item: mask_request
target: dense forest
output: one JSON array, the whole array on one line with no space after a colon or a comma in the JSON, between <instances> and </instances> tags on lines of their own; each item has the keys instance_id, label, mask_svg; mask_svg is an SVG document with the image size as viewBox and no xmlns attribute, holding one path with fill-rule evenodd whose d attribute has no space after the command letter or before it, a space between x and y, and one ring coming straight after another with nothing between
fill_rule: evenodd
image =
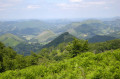
<instances>
[{"instance_id":1,"label":"dense forest","mask_svg":"<svg viewBox=\"0 0 120 79\"><path fill-rule=\"evenodd\" d=\"M37 54L31 51L31 55L27 56L24 56L16 53L11 47L7 47L2 43L0 41L0 79L44 79L80 79L105 79L120 79L120 46L120 39L117 39L104 42L96 43L88 43L88 41L86 40L82 40L75 38L74 39L74 40L70 42L63 42L54 47L55 46L52 46L48 48L44 48L37 53Z\"/></svg>"}]
</instances>

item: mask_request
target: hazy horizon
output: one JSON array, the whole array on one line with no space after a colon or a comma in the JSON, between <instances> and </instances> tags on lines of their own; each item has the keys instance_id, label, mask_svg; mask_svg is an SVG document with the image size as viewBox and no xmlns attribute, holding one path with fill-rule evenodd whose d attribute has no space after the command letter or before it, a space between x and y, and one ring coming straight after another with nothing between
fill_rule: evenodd
<instances>
[{"instance_id":1,"label":"hazy horizon","mask_svg":"<svg viewBox=\"0 0 120 79\"><path fill-rule=\"evenodd\" d=\"M51 19L76 19L96 18L111 18L115 17L120 16L120 4L119 6L120 1L118 0L86 0L0 0L0 20L10 20L33 19L38 19L42 20Z\"/></svg>"}]
</instances>

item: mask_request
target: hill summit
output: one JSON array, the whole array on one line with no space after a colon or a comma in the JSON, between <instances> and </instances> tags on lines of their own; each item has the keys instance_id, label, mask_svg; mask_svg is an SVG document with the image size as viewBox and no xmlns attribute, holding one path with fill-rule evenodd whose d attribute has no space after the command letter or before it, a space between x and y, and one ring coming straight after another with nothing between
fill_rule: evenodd
<instances>
[{"instance_id":1,"label":"hill summit","mask_svg":"<svg viewBox=\"0 0 120 79\"><path fill-rule=\"evenodd\" d=\"M5 45L13 47L14 46L18 45L19 43L24 41L24 40L15 35L11 34L12 33L8 33L0 36L0 41L4 43Z\"/></svg>"},{"instance_id":2,"label":"hill summit","mask_svg":"<svg viewBox=\"0 0 120 79\"><path fill-rule=\"evenodd\" d=\"M52 46L56 46L60 44L60 43L67 42L65 43L72 41L75 37L72 35L68 33L70 32L66 32L62 34L57 37L52 41L44 46L43 48L49 47Z\"/></svg>"}]
</instances>

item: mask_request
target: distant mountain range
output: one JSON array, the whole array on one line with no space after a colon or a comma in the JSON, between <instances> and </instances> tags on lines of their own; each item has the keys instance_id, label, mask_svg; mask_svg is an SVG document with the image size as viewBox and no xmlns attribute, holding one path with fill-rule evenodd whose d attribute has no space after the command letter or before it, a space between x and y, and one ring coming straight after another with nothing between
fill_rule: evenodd
<instances>
[{"instance_id":1,"label":"distant mountain range","mask_svg":"<svg viewBox=\"0 0 120 79\"><path fill-rule=\"evenodd\" d=\"M58 31L62 31L60 30L64 31L62 32L67 31L71 34L79 38L86 39L92 37L96 35L107 35L107 34L115 32L120 30L120 19L117 19L113 21L108 21L94 20L88 20L80 22L74 22L68 25L67 25L64 27L58 30Z\"/></svg>"},{"instance_id":2,"label":"distant mountain range","mask_svg":"<svg viewBox=\"0 0 120 79\"><path fill-rule=\"evenodd\" d=\"M118 31L108 34L108 36L112 36L118 38L120 38L120 31Z\"/></svg>"},{"instance_id":3,"label":"distant mountain range","mask_svg":"<svg viewBox=\"0 0 120 79\"><path fill-rule=\"evenodd\" d=\"M30 20L14 21L1 21L0 24L0 41L3 41L6 45L11 46L13 47L22 42L25 40L25 42L30 43L37 43L44 44L51 43L47 45L49 46L54 39L60 35L65 32L69 32L71 35L69 36L74 36L81 39L90 39L95 42L99 42L99 38L101 42L102 41L103 41L116 38L120 38L120 19L118 18L114 18L116 19L105 21L92 19L81 21L66 21L62 20L50 21L50 19L47 23L47 21L34 20ZM62 37L56 40L56 41L60 39L64 37ZM7 37L5 36L9 36L9 38ZM17 39L19 38L20 40ZM10 40L10 44L9 42ZM13 42L14 40L14 44ZM9 35L6 35L7 34Z\"/></svg>"},{"instance_id":4,"label":"distant mountain range","mask_svg":"<svg viewBox=\"0 0 120 79\"><path fill-rule=\"evenodd\" d=\"M26 21L1 21L0 24L0 34L9 33L11 33L17 35L35 35L40 33L46 30L50 30L54 31L59 28L64 26L64 25L68 24L68 22L60 23L57 22L57 23L52 22L52 23L44 21L38 20L26 20L28 21L24 20Z\"/></svg>"}]
</instances>

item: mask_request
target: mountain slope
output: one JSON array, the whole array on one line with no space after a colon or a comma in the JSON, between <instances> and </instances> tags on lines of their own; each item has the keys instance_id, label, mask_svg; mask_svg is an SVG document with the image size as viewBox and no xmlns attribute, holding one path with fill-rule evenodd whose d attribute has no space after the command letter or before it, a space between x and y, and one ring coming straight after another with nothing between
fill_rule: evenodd
<instances>
[{"instance_id":1,"label":"mountain slope","mask_svg":"<svg viewBox=\"0 0 120 79\"><path fill-rule=\"evenodd\" d=\"M99 42L104 42L110 40L117 39L115 37L107 36L103 35L105 36L99 35L95 35L97 36L93 36L93 37L88 39L88 42L92 43Z\"/></svg>"},{"instance_id":2,"label":"mountain slope","mask_svg":"<svg viewBox=\"0 0 120 79\"><path fill-rule=\"evenodd\" d=\"M118 38L120 38L120 31L118 31L108 34L108 36L112 36Z\"/></svg>"},{"instance_id":3,"label":"mountain slope","mask_svg":"<svg viewBox=\"0 0 120 79\"><path fill-rule=\"evenodd\" d=\"M36 37L35 39L37 39L39 43L48 42L54 39L56 35L55 33L49 30L48 30L46 31L45 31L41 33L37 36Z\"/></svg>"},{"instance_id":4,"label":"mountain slope","mask_svg":"<svg viewBox=\"0 0 120 79\"><path fill-rule=\"evenodd\" d=\"M62 34L49 43L48 44L44 46L44 48L52 46L56 46L60 44L61 43L65 42L69 42L73 40L75 37L67 32L66 32Z\"/></svg>"},{"instance_id":5,"label":"mountain slope","mask_svg":"<svg viewBox=\"0 0 120 79\"><path fill-rule=\"evenodd\" d=\"M0 36L0 41L4 43L5 45L13 47L14 46L15 46L24 41L24 40L12 34L8 33Z\"/></svg>"}]
</instances>

